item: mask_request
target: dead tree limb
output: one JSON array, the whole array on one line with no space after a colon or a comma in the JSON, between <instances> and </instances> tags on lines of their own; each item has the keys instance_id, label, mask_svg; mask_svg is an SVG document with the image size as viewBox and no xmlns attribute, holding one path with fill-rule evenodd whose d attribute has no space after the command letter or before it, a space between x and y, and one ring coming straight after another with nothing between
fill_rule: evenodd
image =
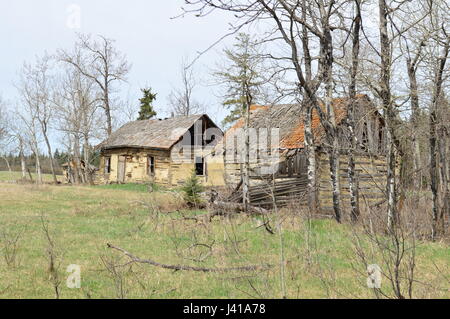
<instances>
[{"instance_id":1,"label":"dead tree limb","mask_svg":"<svg viewBox=\"0 0 450 319\"><path fill-rule=\"evenodd\" d=\"M222 268L209 268L192 266L182 265L170 265L164 264L148 259L144 259L140 258L121 248L113 245L107 242L107 247L118 251L130 258L133 262L147 264L166 269L169 269L177 271L180 270L192 271L201 272L217 272L240 271L248 271L265 270L270 268L274 266L268 264L264 265L251 265L234 267Z\"/></svg>"}]
</instances>

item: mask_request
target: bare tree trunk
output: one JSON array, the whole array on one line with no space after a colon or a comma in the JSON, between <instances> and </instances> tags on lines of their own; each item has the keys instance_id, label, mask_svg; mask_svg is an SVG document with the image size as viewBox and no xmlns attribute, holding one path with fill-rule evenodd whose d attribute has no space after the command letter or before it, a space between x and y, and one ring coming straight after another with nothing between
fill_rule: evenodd
<instances>
[{"instance_id":1,"label":"bare tree trunk","mask_svg":"<svg viewBox=\"0 0 450 319\"><path fill-rule=\"evenodd\" d=\"M312 119L312 105L307 101L305 112L305 148L308 160L307 172L308 184L308 205L310 212L314 213L317 212L316 183L316 153L313 138L311 119Z\"/></svg>"},{"instance_id":2,"label":"bare tree trunk","mask_svg":"<svg viewBox=\"0 0 450 319\"><path fill-rule=\"evenodd\" d=\"M37 147L36 145L34 150L35 158L35 167L37 176L36 181L37 184L41 184L43 183L42 176L40 159L39 154Z\"/></svg>"},{"instance_id":3,"label":"bare tree trunk","mask_svg":"<svg viewBox=\"0 0 450 319\"><path fill-rule=\"evenodd\" d=\"M418 88L416 76L416 66L417 60L413 61L408 58L407 61L407 66L410 88L410 96L412 112L411 121L412 126L411 137L413 152L413 165L414 163L413 180L414 188L417 189L421 188L422 183L421 178L422 174L419 174L420 168L420 159L421 157L419 145L417 138L419 123L420 109L419 105ZM418 58L419 54L415 57Z\"/></svg>"},{"instance_id":4,"label":"bare tree trunk","mask_svg":"<svg viewBox=\"0 0 450 319\"><path fill-rule=\"evenodd\" d=\"M250 142L249 138L250 112L250 106L247 98L248 94L245 89L245 83L243 86L243 95L245 99L245 129L244 127L245 135L245 156L243 168L243 176L242 174L243 182L243 202L246 213L250 202L249 188L250 186L250 175L249 177L250 169Z\"/></svg>"},{"instance_id":5,"label":"bare tree trunk","mask_svg":"<svg viewBox=\"0 0 450 319\"><path fill-rule=\"evenodd\" d=\"M111 113L109 97L109 93L108 78L105 78L104 81L104 98L103 96L104 102L104 108L106 117L107 127L107 132L108 138L112 133L112 124Z\"/></svg>"},{"instance_id":6,"label":"bare tree trunk","mask_svg":"<svg viewBox=\"0 0 450 319\"><path fill-rule=\"evenodd\" d=\"M7 166L9 172L12 172L12 170L10 166L10 164L6 156L1 156L1 158L3 158Z\"/></svg>"},{"instance_id":7,"label":"bare tree trunk","mask_svg":"<svg viewBox=\"0 0 450 319\"><path fill-rule=\"evenodd\" d=\"M449 165L448 167L447 152L448 146L447 141L447 137L444 129L441 124L441 128L438 133L439 137L438 141L439 155L440 178L441 184L440 182L441 204L441 212L439 218L440 218L441 226L442 233L445 234L445 216L450 214L450 196L448 186L449 181L448 179Z\"/></svg>"},{"instance_id":8,"label":"bare tree trunk","mask_svg":"<svg viewBox=\"0 0 450 319\"><path fill-rule=\"evenodd\" d=\"M49 156L50 161L50 165L54 183L57 184L58 182L56 175L54 164L54 161L51 146L50 142L47 135L46 129L42 128L44 138L47 148Z\"/></svg>"},{"instance_id":9,"label":"bare tree trunk","mask_svg":"<svg viewBox=\"0 0 450 319\"><path fill-rule=\"evenodd\" d=\"M23 142L21 138L20 137L19 144L19 155L21 163L22 180L23 179L25 179L27 171L26 164L23 147Z\"/></svg>"},{"instance_id":10,"label":"bare tree trunk","mask_svg":"<svg viewBox=\"0 0 450 319\"><path fill-rule=\"evenodd\" d=\"M439 191L438 189L439 185L438 176L437 143L437 133L436 129L437 123L437 119L435 106L433 104L430 114L430 172L430 180L432 195L433 204L432 213L432 232L431 236L432 240L435 240L437 236L437 227L438 219L440 214L439 195Z\"/></svg>"},{"instance_id":11,"label":"bare tree trunk","mask_svg":"<svg viewBox=\"0 0 450 319\"><path fill-rule=\"evenodd\" d=\"M73 171L74 179L74 183L76 184L80 184L80 176L81 178L80 170L81 166L80 149L80 145L79 136L74 136L74 145L73 152L74 156L73 159L74 169L73 167L74 173ZM70 162L69 165L70 167Z\"/></svg>"},{"instance_id":12,"label":"bare tree trunk","mask_svg":"<svg viewBox=\"0 0 450 319\"><path fill-rule=\"evenodd\" d=\"M350 145L348 169L349 186L351 210L351 219L354 223L357 220L360 213L359 211L358 198L357 181L356 181L354 152L356 152L357 142L354 117L355 119L356 95L356 78L358 70L359 62L360 36L359 38L361 26L361 15L360 0L355 0L356 15L354 21L352 48L352 65L351 70L349 91L350 99L350 106L348 114L348 126L350 134Z\"/></svg>"},{"instance_id":13,"label":"bare tree trunk","mask_svg":"<svg viewBox=\"0 0 450 319\"><path fill-rule=\"evenodd\" d=\"M84 161L84 175L85 181L90 183L91 184L93 183L92 179L92 175L89 168L90 166L89 144L87 136L84 136L84 155L83 153Z\"/></svg>"},{"instance_id":14,"label":"bare tree trunk","mask_svg":"<svg viewBox=\"0 0 450 319\"><path fill-rule=\"evenodd\" d=\"M339 152L340 154L336 120L335 116L334 107L332 104L333 80L333 76L332 72L333 68L333 44L329 21L326 21L323 26L323 36L321 40L321 53L323 60L324 58L323 66L326 71L324 72L325 78L324 80L326 93L325 104L328 120L331 124L327 129L327 133L331 146L331 150L329 154L330 173L332 186L333 209L334 211L336 221L341 222L342 214L340 204L340 182L339 165L340 167Z\"/></svg>"},{"instance_id":15,"label":"bare tree trunk","mask_svg":"<svg viewBox=\"0 0 450 319\"><path fill-rule=\"evenodd\" d=\"M445 182L447 182L447 172L441 170L442 173L439 172L439 164L446 160L445 153L439 150L438 133L438 127L439 123L438 116L439 106L442 96L443 75L450 47L450 37L449 35L444 47L442 56L437 59L437 68L435 72L433 95L430 113L430 168L431 188L433 201L432 216L432 232L431 236L434 241L439 234L438 229L439 218L444 218L443 205L441 205L441 201L447 199L448 195L448 185L441 185ZM439 190L445 190L442 192Z\"/></svg>"},{"instance_id":16,"label":"bare tree trunk","mask_svg":"<svg viewBox=\"0 0 450 319\"><path fill-rule=\"evenodd\" d=\"M396 160L394 140L395 138L395 131L394 127L395 119L395 114L391 99L390 77L391 69L391 50L388 32L388 14L389 10L385 0L379 0L379 21L381 62L380 87L380 97L384 108L387 130L387 183L386 187L388 200L387 224L390 231L397 221L397 201L396 178Z\"/></svg>"},{"instance_id":17,"label":"bare tree trunk","mask_svg":"<svg viewBox=\"0 0 450 319\"><path fill-rule=\"evenodd\" d=\"M307 101L305 108L305 118L304 122L305 126L305 149L308 161L307 173L308 183L308 207L311 213L317 213L317 200L316 196L317 192L316 185L316 150L314 144L314 139L312 131L312 111L313 109L311 101ZM307 82L311 82L312 78L312 59L309 48L309 36L307 27L302 23L302 44L305 68L305 78ZM302 0L302 19L306 20L307 17L306 0Z\"/></svg>"},{"instance_id":18,"label":"bare tree trunk","mask_svg":"<svg viewBox=\"0 0 450 319\"><path fill-rule=\"evenodd\" d=\"M392 135L390 130L388 128L387 133L387 169L387 188L388 204L387 221L388 229L391 230L393 226L397 223L397 202L396 179L396 166L395 153L393 139Z\"/></svg>"}]
</instances>

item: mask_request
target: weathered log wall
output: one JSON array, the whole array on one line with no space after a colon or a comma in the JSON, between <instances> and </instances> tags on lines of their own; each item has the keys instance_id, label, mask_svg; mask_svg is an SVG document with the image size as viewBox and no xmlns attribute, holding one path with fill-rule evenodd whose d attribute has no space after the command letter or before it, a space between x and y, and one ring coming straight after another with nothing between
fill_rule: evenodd
<instances>
[{"instance_id":1,"label":"weathered log wall","mask_svg":"<svg viewBox=\"0 0 450 319\"><path fill-rule=\"evenodd\" d=\"M273 201L274 197L278 208L293 202L306 206L307 181L306 170L302 173L294 176L285 175L285 170L274 179L257 178L255 175L251 180L250 193L250 201L252 205L264 207L268 208L273 206ZM384 201L385 197L386 173L386 165L385 158L381 156L360 155L356 157L356 175L359 203L367 203L370 205L375 205ZM317 152L317 184L316 188L318 203L318 207L321 213L329 214L333 214L332 195L332 188L329 164L329 159L327 153ZM345 154L340 156L340 170L341 202L344 209L350 209L350 198L348 178L348 158ZM242 193L239 189L228 199L237 202L242 201ZM235 174L239 174L239 169L236 169Z\"/></svg>"},{"instance_id":2,"label":"weathered log wall","mask_svg":"<svg viewBox=\"0 0 450 319\"><path fill-rule=\"evenodd\" d=\"M150 149L146 150L130 148L108 150L103 152L100 162L100 167L96 183L111 183L118 182L118 168L119 156L124 156L126 160L125 163L125 183L132 182L138 183L151 181L162 184L167 185L170 183L170 155L168 151ZM147 172L147 156L153 156L155 159L155 173L152 175ZM111 157L110 173L105 173L105 157Z\"/></svg>"},{"instance_id":3,"label":"weathered log wall","mask_svg":"<svg viewBox=\"0 0 450 319\"><path fill-rule=\"evenodd\" d=\"M386 159L382 156L358 155L355 159L356 177L358 193L359 203L367 202L370 205L374 205L384 201L385 197L386 177ZM318 169L317 173L318 183L317 187L318 195L318 203L321 211L333 213L332 193L332 189L329 165L329 160L328 155L321 152L318 156ZM341 189L341 202L344 209L350 209L350 196L348 178L348 156L340 155L340 174L339 174Z\"/></svg>"},{"instance_id":4,"label":"weathered log wall","mask_svg":"<svg viewBox=\"0 0 450 319\"><path fill-rule=\"evenodd\" d=\"M305 196L307 188L307 180L306 175L293 178L278 178L270 180L264 179L257 180L253 179L249 190L250 204L257 207L271 208L274 207L274 201L277 207L282 207L294 202L302 204L305 200ZM232 194L229 200L235 202L242 202L242 192L239 190Z\"/></svg>"}]
</instances>

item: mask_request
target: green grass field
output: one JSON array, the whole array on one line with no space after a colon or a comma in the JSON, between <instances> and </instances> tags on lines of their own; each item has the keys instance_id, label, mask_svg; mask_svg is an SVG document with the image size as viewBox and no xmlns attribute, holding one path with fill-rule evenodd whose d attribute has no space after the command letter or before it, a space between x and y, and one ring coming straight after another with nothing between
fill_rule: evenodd
<instances>
[{"instance_id":1,"label":"green grass field","mask_svg":"<svg viewBox=\"0 0 450 319\"><path fill-rule=\"evenodd\" d=\"M19 180L23 177L22 176L21 172L15 171L10 172L8 171L0 171L0 182L2 181L6 181L10 182L11 181ZM52 182L53 178L51 174L42 174L43 180L45 182ZM58 181L62 182L63 181L63 177L62 175L58 175L57 177ZM36 175L37 174L32 172L31 174L34 181L36 180ZM26 178L29 179L29 177L28 172Z\"/></svg>"},{"instance_id":2,"label":"green grass field","mask_svg":"<svg viewBox=\"0 0 450 319\"><path fill-rule=\"evenodd\" d=\"M282 215L282 235L267 232L254 217L239 216L231 219L216 218L211 222L196 221L189 217L203 212L185 210L180 193L162 190L148 193L143 185L109 186L96 187L0 184L0 298L55 298L55 293L49 276L47 254L48 243L42 229L42 218L47 221L56 252L61 298L281 298L284 290L288 298L374 298L373 291L365 286L366 279L365 270L356 264L351 241L352 236L348 226L336 224L333 220L313 220L309 225L295 215ZM416 279L424 284L416 284L415 297L450 298L450 285L443 278L450 275L450 252L446 243L420 243L417 253ZM223 273L211 273L169 270L145 264L130 264L127 257L106 247L107 242L118 246L140 257L167 264L178 264L202 267L231 267L241 265L272 264L272 269L261 271L234 271ZM81 289L66 287L67 267L72 264L81 266ZM7 242L12 240L18 234L17 264L8 266L4 258ZM283 247L284 263L280 264L281 248ZM436 269L444 272L438 276ZM430 284L437 288L429 289Z\"/></svg>"}]
</instances>

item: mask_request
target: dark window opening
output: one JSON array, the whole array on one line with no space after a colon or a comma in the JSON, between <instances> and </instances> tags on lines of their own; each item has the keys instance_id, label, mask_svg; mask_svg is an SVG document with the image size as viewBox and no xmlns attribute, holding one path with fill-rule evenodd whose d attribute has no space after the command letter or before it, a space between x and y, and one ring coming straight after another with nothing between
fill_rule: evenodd
<instances>
[{"instance_id":1,"label":"dark window opening","mask_svg":"<svg viewBox=\"0 0 450 319\"><path fill-rule=\"evenodd\" d=\"M368 133L367 122L364 122L362 136L362 148L364 151L368 150Z\"/></svg>"},{"instance_id":2,"label":"dark window opening","mask_svg":"<svg viewBox=\"0 0 450 319\"><path fill-rule=\"evenodd\" d=\"M203 157L196 157L195 160L195 169L196 175L203 176L205 172L204 167L205 166L204 159Z\"/></svg>"},{"instance_id":3,"label":"dark window opening","mask_svg":"<svg viewBox=\"0 0 450 319\"><path fill-rule=\"evenodd\" d=\"M384 148L383 147L384 143L383 136L383 129L380 123L379 134L379 150L380 152L384 152Z\"/></svg>"},{"instance_id":4,"label":"dark window opening","mask_svg":"<svg viewBox=\"0 0 450 319\"><path fill-rule=\"evenodd\" d=\"M147 159L147 174L149 175L153 175L155 171L155 160L153 156L148 156Z\"/></svg>"},{"instance_id":5,"label":"dark window opening","mask_svg":"<svg viewBox=\"0 0 450 319\"><path fill-rule=\"evenodd\" d=\"M104 172L105 174L109 174L111 171L111 157L105 157L105 163Z\"/></svg>"},{"instance_id":6,"label":"dark window opening","mask_svg":"<svg viewBox=\"0 0 450 319\"><path fill-rule=\"evenodd\" d=\"M215 136L214 135L212 136L210 138L206 139L205 140L204 146L205 145L207 146L211 144L215 141Z\"/></svg>"}]
</instances>

